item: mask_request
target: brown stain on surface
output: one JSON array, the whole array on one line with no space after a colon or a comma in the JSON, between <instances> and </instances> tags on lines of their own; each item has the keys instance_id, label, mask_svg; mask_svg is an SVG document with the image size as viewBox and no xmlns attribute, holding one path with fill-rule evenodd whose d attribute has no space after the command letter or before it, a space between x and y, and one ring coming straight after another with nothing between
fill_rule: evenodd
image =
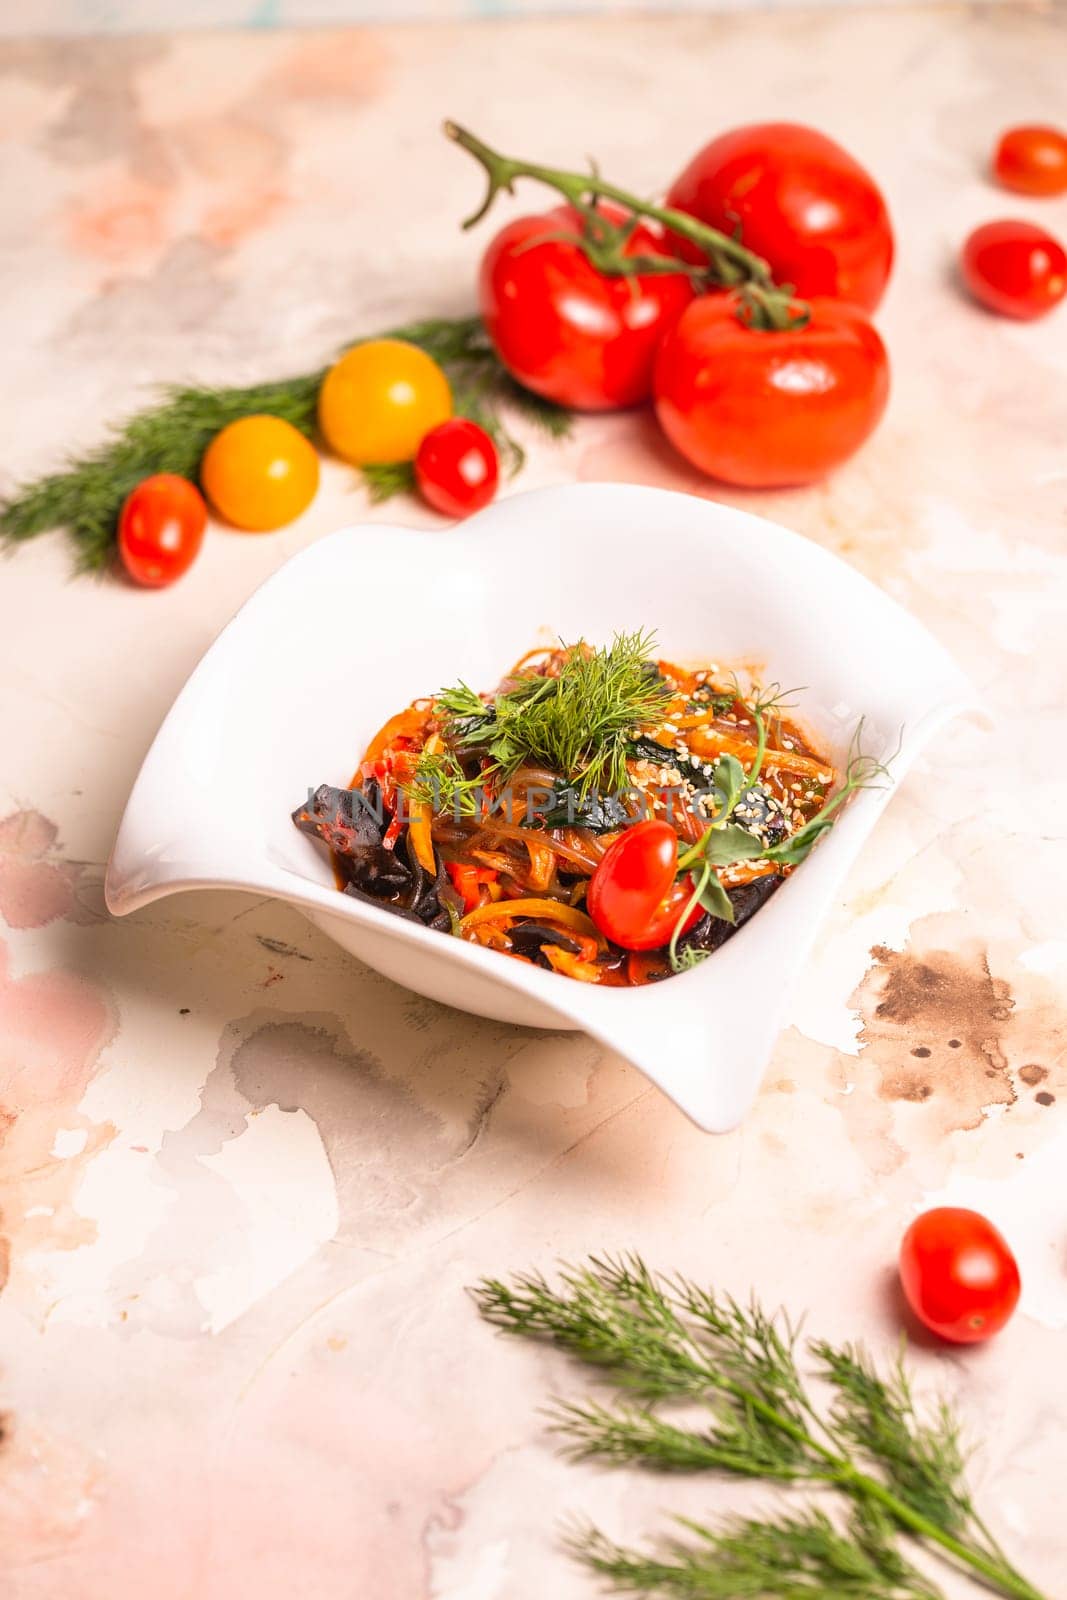
<instances>
[{"instance_id":1,"label":"brown stain on surface","mask_svg":"<svg viewBox=\"0 0 1067 1600\"><path fill-rule=\"evenodd\" d=\"M835 1053L827 1078L852 1142L872 1171L884 1177L906 1168L928 1185L942 1181L952 1162L955 1136L981 1137L983 1170L1003 1172L1056 1132L1059 1103L1067 1098L1067 1005L1058 982L1034 970L1022 959L1034 941L1022 934L976 937L973 917L950 911L915 920L903 951L875 946L872 963L850 1000L860 1019L858 1056Z\"/></svg>"},{"instance_id":2,"label":"brown stain on surface","mask_svg":"<svg viewBox=\"0 0 1067 1600\"><path fill-rule=\"evenodd\" d=\"M890 1101L924 1102L936 1098L952 1102L955 1127L977 1127L988 1105L1011 1105L1017 1097L1001 1037L1013 1014L1013 999L1008 984L992 975L985 950L974 944L953 950L895 951L880 946L871 951L875 961L856 996L863 1021L860 1039L865 1059L879 1071L878 1097Z\"/></svg>"}]
</instances>

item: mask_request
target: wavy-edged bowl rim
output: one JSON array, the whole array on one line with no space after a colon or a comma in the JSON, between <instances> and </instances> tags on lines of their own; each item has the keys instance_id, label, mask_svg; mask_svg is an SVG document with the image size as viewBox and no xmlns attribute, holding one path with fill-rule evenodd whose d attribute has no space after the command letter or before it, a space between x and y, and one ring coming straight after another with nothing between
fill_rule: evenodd
<instances>
[{"instance_id":1,"label":"wavy-edged bowl rim","mask_svg":"<svg viewBox=\"0 0 1067 1600\"><path fill-rule=\"evenodd\" d=\"M280 898L298 907L333 937L355 930L379 940L380 968L395 976L397 961L381 959L385 951L402 951L439 969L443 959L460 975L458 992L442 994L440 982L409 985L468 1009L500 1015L521 1001L522 1019L585 1031L638 1067L702 1128L722 1132L737 1125L755 1093L794 982L830 902L897 786L925 747L954 716L977 708L977 694L941 645L913 618L867 579L816 544L750 513L671 491L623 485L580 484L508 497L452 531L435 533L379 523L357 524L320 539L292 558L260 586L217 638L183 687L155 738L131 791L108 866L105 889L108 908L118 917L176 891L226 888ZM589 986L414 924L270 860L266 852L235 862L231 839L180 831L165 844L153 843L153 809L172 787L208 689L256 636L257 620L296 588L326 575L343 550L347 560L370 536L427 561L426 540L449 539L453 560L483 538L504 539L510 522L572 517L580 509L593 521L635 514L728 525L767 556L788 551L817 587L821 573L862 602L901 646L921 653L931 666L931 693L923 713L905 725L886 786L856 794L831 832L761 911L705 963L659 984L632 989ZM755 1010L723 1001L751 993L768 960L764 947L787 956L773 963L773 989ZM485 994L488 985L512 997L500 1010L463 1000L463 974ZM373 966L379 963L362 942L359 954ZM279 802L287 820L292 796Z\"/></svg>"}]
</instances>

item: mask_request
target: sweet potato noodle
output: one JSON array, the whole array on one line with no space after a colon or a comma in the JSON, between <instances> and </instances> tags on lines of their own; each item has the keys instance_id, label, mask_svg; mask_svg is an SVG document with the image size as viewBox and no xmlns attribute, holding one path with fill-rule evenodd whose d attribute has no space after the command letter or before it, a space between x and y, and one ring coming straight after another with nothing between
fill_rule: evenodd
<instances>
[{"instance_id":1,"label":"sweet potato noodle","mask_svg":"<svg viewBox=\"0 0 1067 1600\"><path fill-rule=\"evenodd\" d=\"M295 823L330 849L339 890L421 924L582 981L622 987L657 980L673 971L669 948L628 952L606 938L584 909L590 879L613 842L634 822L649 816L672 824L683 854L725 816L721 773L740 772L728 821L758 843L715 871L736 920L706 911L678 941L673 955L714 951L764 904L793 866L765 855L800 832L833 792L839 776L772 697L744 693L731 673L715 666L695 671L648 658L645 637L633 634L598 652L584 644L534 651L521 658L493 692L479 696L463 684L401 710L372 739L348 788L321 787L292 815Z\"/></svg>"}]
</instances>

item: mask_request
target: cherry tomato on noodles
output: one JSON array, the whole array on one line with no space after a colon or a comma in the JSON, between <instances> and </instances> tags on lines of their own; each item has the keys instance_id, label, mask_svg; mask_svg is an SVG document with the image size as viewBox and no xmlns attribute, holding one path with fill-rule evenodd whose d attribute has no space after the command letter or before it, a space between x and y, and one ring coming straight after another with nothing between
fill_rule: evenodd
<instances>
[{"instance_id":1,"label":"cherry tomato on noodles","mask_svg":"<svg viewBox=\"0 0 1067 1600\"><path fill-rule=\"evenodd\" d=\"M202 545L207 518L207 510L204 500L194 485L184 478L171 474L159 474L144 479L127 497L120 514L118 529L118 546L122 562L129 576L138 584L149 587L165 587L183 575L193 563Z\"/></svg>"},{"instance_id":2,"label":"cherry tomato on noodles","mask_svg":"<svg viewBox=\"0 0 1067 1600\"><path fill-rule=\"evenodd\" d=\"M429 505L446 516L463 517L487 505L495 495L499 478L499 462L495 445L486 431L475 423L463 418L453 418L430 430L421 441L415 460L415 473L420 492Z\"/></svg>"},{"instance_id":3,"label":"cherry tomato on noodles","mask_svg":"<svg viewBox=\"0 0 1067 1600\"><path fill-rule=\"evenodd\" d=\"M1007 130L1000 138L993 159L993 174L1004 187L1032 196L1053 196L1067 191L1067 134L1053 127L1036 125L1024 125Z\"/></svg>"},{"instance_id":4,"label":"cherry tomato on noodles","mask_svg":"<svg viewBox=\"0 0 1067 1600\"><path fill-rule=\"evenodd\" d=\"M870 174L837 143L813 128L786 122L745 125L713 139L694 158L672 185L666 203L732 236L767 261L778 284L790 284L801 297L825 296L846 300L872 312L880 302L892 267L894 243L886 202ZM679 253L689 257L694 247L679 242Z\"/></svg>"},{"instance_id":5,"label":"cherry tomato on noodles","mask_svg":"<svg viewBox=\"0 0 1067 1600\"><path fill-rule=\"evenodd\" d=\"M1067 294L1067 252L1046 230L1026 221L1006 220L984 224L971 233L964 246L961 265L964 282L975 299L993 312L1023 320L1032 320L1049 312Z\"/></svg>"},{"instance_id":6,"label":"cherry tomato on noodles","mask_svg":"<svg viewBox=\"0 0 1067 1600\"><path fill-rule=\"evenodd\" d=\"M608 848L589 881L586 904L590 916L601 934L627 950L654 949L668 942L691 890L686 883L675 884L678 858L678 835L668 823L648 819L625 830ZM686 926L692 926L703 914L699 905Z\"/></svg>"},{"instance_id":7,"label":"cherry tomato on noodles","mask_svg":"<svg viewBox=\"0 0 1067 1600\"><path fill-rule=\"evenodd\" d=\"M657 907L643 931L625 947L634 951L658 949L669 943L684 909L693 894L693 882L687 877L672 886ZM704 917L703 907L698 903L689 911L679 930L680 935L687 933Z\"/></svg>"},{"instance_id":8,"label":"cherry tomato on noodles","mask_svg":"<svg viewBox=\"0 0 1067 1600\"><path fill-rule=\"evenodd\" d=\"M600 931L615 942L629 948L628 938L644 931L677 875L678 835L666 822L645 820L625 830L608 848L592 875L587 893L587 910Z\"/></svg>"},{"instance_id":9,"label":"cherry tomato on noodles","mask_svg":"<svg viewBox=\"0 0 1067 1600\"><path fill-rule=\"evenodd\" d=\"M480 274L480 308L489 335L503 364L520 384L554 402L581 410L610 410L638 405L650 396L655 353L660 338L694 296L685 273L606 275L593 266L576 242L582 221L572 208L563 205L546 213L518 218L496 235L483 258ZM626 255L670 255L658 231L640 223L626 245ZM605 204L602 211L615 221L626 215L620 208Z\"/></svg>"},{"instance_id":10,"label":"cherry tomato on noodles","mask_svg":"<svg viewBox=\"0 0 1067 1600\"><path fill-rule=\"evenodd\" d=\"M888 399L889 379L887 353L875 328L857 307L830 300L812 300L810 323L785 330L762 330L744 324L734 295L708 295L692 303L662 343L655 370L655 407L660 424L675 447L694 465L711 476L741 486L770 487L804 484L817 480L855 452L879 422Z\"/></svg>"},{"instance_id":11,"label":"cherry tomato on noodles","mask_svg":"<svg viewBox=\"0 0 1067 1600\"><path fill-rule=\"evenodd\" d=\"M1021 1285L1018 1267L1010 1248L998 1230L983 1215L965 1208L939 1207L918 1216L905 1233L900 1250L900 1278L907 1302L924 1325L947 1340L960 1343L980 1342L992 1336L1010 1319L1019 1298Z\"/></svg>"}]
</instances>

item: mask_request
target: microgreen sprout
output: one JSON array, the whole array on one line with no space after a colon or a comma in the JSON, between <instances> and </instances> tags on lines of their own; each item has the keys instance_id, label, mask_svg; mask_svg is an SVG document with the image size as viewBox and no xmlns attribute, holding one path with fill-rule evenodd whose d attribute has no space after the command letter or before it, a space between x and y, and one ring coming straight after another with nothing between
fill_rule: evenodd
<instances>
[{"instance_id":1,"label":"microgreen sprout","mask_svg":"<svg viewBox=\"0 0 1067 1600\"><path fill-rule=\"evenodd\" d=\"M715 770L714 785L721 804L701 839L679 856L679 872L692 872L693 891L677 921L668 947L671 970L679 973L695 964L678 947L687 919L698 904L711 915L734 924L735 910L716 870L747 860L763 860L781 867L793 867L803 862L819 839L834 825L837 812L857 789L877 787L880 779L889 778L889 766L901 746L883 762L862 750L863 718L859 721L852 736L842 782L816 813L794 834L777 844L763 844L750 832L728 821L742 794L757 783L767 747L767 714L788 705L787 696L797 691L782 691L777 684L757 693L745 706L756 728L756 751L750 766L739 778L740 766L732 756L722 756ZM724 778L720 779L720 770L729 762Z\"/></svg>"}]
</instances>

